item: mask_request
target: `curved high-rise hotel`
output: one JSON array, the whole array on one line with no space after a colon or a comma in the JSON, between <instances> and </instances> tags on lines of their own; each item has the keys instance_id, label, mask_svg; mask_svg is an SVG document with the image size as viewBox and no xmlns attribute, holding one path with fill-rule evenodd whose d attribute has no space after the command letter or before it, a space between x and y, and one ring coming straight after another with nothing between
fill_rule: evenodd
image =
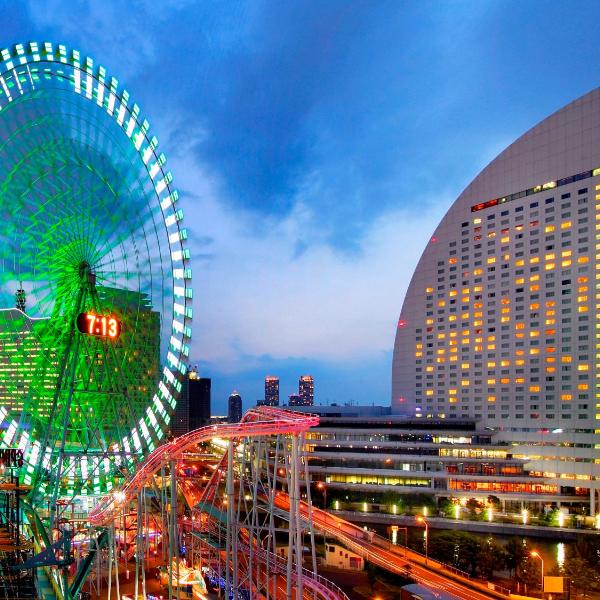
<instances>
[{"instance_id":1,"label":"curved high-rise hotel","mask_svg":"<svg viewBox=\"0 0 600 600\"><path fill-rule=\"evenodd\" d=\"M426 421L475 421L478 430L493 434L492 445L510 460L520 459L528 475L522 481L537 482L535 489L546 496L589 498L594 513L600 461L600 205L600 88L559 110L519 138L488 165L458 197L432 235L414 273L399 317L394 352L392 382L392 413ZM473 487L466 477L452 483L449 489L483 491L494 489ZM514 481L516 493L520 479Z\"/></svg>"}]
</instances>

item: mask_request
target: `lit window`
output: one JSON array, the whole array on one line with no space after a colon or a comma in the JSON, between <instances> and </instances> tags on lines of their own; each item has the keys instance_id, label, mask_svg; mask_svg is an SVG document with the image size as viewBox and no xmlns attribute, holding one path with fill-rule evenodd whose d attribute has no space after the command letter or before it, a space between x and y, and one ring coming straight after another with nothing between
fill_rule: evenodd
<instances>
[{"instance_id":1,"label":"lit window","mask_svg":"<svg viewBox=\"0 0 600 600\"><path fill-rule=\"evenodd\" d=\"M570 401L572 398L571 394L565 393L566 394L561 394L561 400L564 401Z\"/></svg>"},{"instance_id":2,"label":"lit window","mask_svg":"<svg viewBox=\"0 0 600 600\"><path fill-rule=\"evenodd\" d=\"M561 229L566 229L571 227L572 226L572 222L570 221L566 221L561 223Z\"/></svg>"},{"instance_id":3,"label":"lit window","mask_svg":"<svg viewBox=\"0 0 600 600\"><path fill-rule=\"evenodd\" d=\"M580 364L577 366L577 370L580 371L588 371L589 369L589 365L587 364Z\"/></svg>"},{"instance_id":4,"label":"lit window","mask_svg":"<svg viewBox=\"0 0 600 600\"><path fill-rule=\"evenodd\" d=\"M545 232L547 233L551 232L555 230L555 226L551 224L545 227Z\"/></svg>"},{"instance_id":5,"label":"lit window","mask_svg":"<svg viewBox=\"0 0 600 600\"><path fill-rule=\"evenodd\" d=\"M580 256L577 260L578 263L583 264L588 263L589 261L589 257L585 256Z\"/></svg>"},{"instance_id":6,"label":"lit window","mask_svg":"<svg viewBox=\"0 0 600 600\"><path fill-rule=\"evenodd\" d=\"M563 355L561 358L561 362L566 363L571 363L572 361L572 357L568 355Z\"/></svg>"}]
</instances>

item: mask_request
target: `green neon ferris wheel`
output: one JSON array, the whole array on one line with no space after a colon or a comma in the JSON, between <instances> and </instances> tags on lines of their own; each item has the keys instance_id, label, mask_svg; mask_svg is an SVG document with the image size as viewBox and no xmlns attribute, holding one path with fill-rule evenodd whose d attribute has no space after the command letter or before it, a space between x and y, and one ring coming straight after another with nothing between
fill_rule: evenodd
<instances>
[{"instance_id":1,"label":"green neon ferris wheel","mask_svg":"<svg viewBox=\"0 0 600 600\"><path fill-rule=\"evenodd\" d=\"M189 351L191 300L189 257L178 198L157 141L137 106L104 68L66 46L31 42L0 53L0 448L19 448L24 453L23 484L32 485L36 499L105 494L164 438L179 393Z\"/></svg>"}]
</instances>

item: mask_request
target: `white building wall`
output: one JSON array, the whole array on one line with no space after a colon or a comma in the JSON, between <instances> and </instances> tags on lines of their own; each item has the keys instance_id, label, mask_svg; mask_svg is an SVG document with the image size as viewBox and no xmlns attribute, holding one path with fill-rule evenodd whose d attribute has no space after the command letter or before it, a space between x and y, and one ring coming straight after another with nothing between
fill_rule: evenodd
<instances>
[{"instance_id":1,"label":"white building wall","mask_svg":"<svg viewBox=\"0 0 600 600\"><path fill-rule=\"evenodd\" d=\"M552 456L566 447L575 453L582 465L551 459L543 470L556 473L565 486L597 487L595 468L600 452L596 447L598 422L596 413L600 352L599 292L596 286L596 272L600 273L600 242L596 243L596 222L600 223L600 148L600 89L596 89L541 122L508 147L475 178L450 208L427 245L410 283L398 323L392 371L392 412L420 418L475 418L480 426L497 431L494 442L519 443L518 452L538 457L542 448ZM497 199L499 203L475 210L476 205ZM562 185L560 180L582 174L580 179Z\"/></svg>"}]
</instances>

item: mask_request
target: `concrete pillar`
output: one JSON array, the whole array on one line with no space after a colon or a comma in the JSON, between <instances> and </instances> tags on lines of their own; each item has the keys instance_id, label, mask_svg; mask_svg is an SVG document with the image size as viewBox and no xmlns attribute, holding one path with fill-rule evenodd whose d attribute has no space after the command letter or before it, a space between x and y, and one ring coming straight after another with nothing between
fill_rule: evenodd
<instances>
[{"instance_id":1,"label":"concrete pillar","mask_svg":"<svg viewBox=\"0 0 600 600\"><path fill-rule=\"evenodd\" d=\"M596 513L595 490L593 487L590 487L590 505L589 512L590 516L594 517Z\"/></svg>"}]
</instances>

